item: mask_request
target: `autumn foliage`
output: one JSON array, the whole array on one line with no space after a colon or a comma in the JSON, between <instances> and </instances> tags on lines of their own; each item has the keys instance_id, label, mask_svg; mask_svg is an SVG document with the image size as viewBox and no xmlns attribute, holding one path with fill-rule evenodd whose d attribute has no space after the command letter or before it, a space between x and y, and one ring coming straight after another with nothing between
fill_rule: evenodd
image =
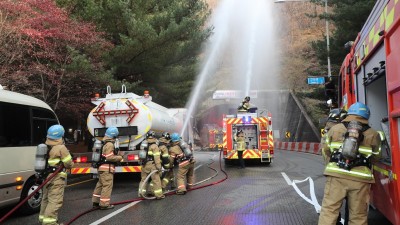
<instances>
[{"instance_id":1,"label":"autumn foliage","mask_svg":"<svg viewBox=\"0 0 400 225\"><path fill-rule=\"evenodd\" d=\"M58 7L53 0L0 0L0 83L12 90L35 96L41 98L57 111L62 114L79 114L82 107L82 112L87 112L90 105L89 100L92 89L87 88L105 84L98 83L92 76L97 73L102 73L101 55L112 46L102 38L103 34L96 31L95 26L89 23L75 20L70 18L68 12ZM83 95L74 95L68 97L63 94L72 91ZM71 107L72 100L68 98L76 98L81 98L73 100L78 102Z\"/></svg>"}]
</instances>

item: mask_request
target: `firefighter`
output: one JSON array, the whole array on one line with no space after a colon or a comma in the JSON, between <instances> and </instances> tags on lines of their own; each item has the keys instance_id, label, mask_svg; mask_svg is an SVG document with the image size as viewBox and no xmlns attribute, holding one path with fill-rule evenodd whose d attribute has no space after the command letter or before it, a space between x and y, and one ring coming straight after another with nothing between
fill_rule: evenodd
<instances>
[{"instance_id":1,"label":"firefighter","mask_svg":"<svg viewBox=\"0 0 400 225\"><path fill-rule=\"evenodd\" d=\"M151 188L154 195L157 199L164 199L166 195L163 195L161 184L160 176L162 171L161 159L160 154L161 156L160 150L157 144L157 140L155 136L155 131L149 131L146 135L146 140L148 143L146 158L142 162L141 180L139 185L139 189L141 188L143 183L146 179L148 175L154 171L158 171L151 175L152 183L151 181L152 186ZM139 194L143 196L146 194L146 189L141 189L143 190L139 190Z\"/></svg>"},{"instance_id":2,"label":"firefighter","mask_svg":"<svg viewBox=\"0 0 400 225\"><path fill-rule=\"evenodd\" d=\"M187 190L192 188L194 184L194 166L195 162L192 151L189 146L185 143L181 142L181 138L179 134L173 133L171 136L172 148L171 146L170 153L171 157L175 159L179 166L177 177L177 186L176 194L181 195L186 194ZM186 189L185 179L188 187Z\"/></svg>"},{"instance_id":3,"label":"firefighter","mask_svg":"<svg viewBox=\"0 0 400 225\"><path fill-rule=\"evenodd\" d=\"M171 159L169 153L169 146L171 138L169 133L168 132L164 132L159 140L159 148L161 152L161 159L163 168L167 170L164 175L163 179L162 177L161 183L162 189L164 189L165 190L169 183L173 183L170 181L170 177L174 178L173 173L173 163L171 166ZM172 173L172 176L170 175L167 176L168 173Z\"/></svg>"},{"instance_id":4,"label":"firefighter","mask_svg":"<svg viewBox=\"0 0 400 225\"><path fill-rule=\"evenodd\" d=\"M238 108L238 111L241 112L248 112L250 108L250 97L248 96L246 96L244 100L243 100L241 104Z\"/></svg>"},{"instance_id":5,"label":"firefighter","mask_svg":"<svg viewBox=\"0 0 400 225\"><path fill-rule=\"evenodd\" d=\"M165 189L168 183L170 186L171 190L173 190L176 188L175 179L174 169L178 164L179 159L183 156L183 152L180 147L180 138L179 134L175 133L174 133L170 135L170 137L169 154L170 158L169 169L166 173L165 177L163 178L163 182L165 182Z\"/></svg>"},{"instance_id":6,"label":"firefighter","mask_svg":"<svg viewBox=\"0 0 400 225\"><path fill-rule=\"evenodd\" d=\"M330 129L332 127L337 124L338 124L346 117L347 113L347 111L343 109L337 108L333 108L335 109L330 110L327 121L324 128L323 132L323 136L321 138L321 146L324 146L325 142L325 136ZM346 198L345 208L345 212L344 225L348 225L349 212L347 199ZM339 213L336 224L338 225L342 225L341 220L341 214L339 211ZM323 157L325 161L325 164L329 163L329 157L328 157L324 155ZM323 150L322 153L324 154Z\"/></svg>"},{"instance_id":7,"label":"firefighter","mask_svg":"<svg viewBox=\"0 0 400 225\"><path fill-rule=\"evenodd\" d=\"M43 187L43 197L40 210L39 217L39 221L44 225L58 225L58 211L61 207L63 203L64 191L66 184L67 174L64 169L56 175ZM67 169L71 169L74 163L71 155L68 150L64 144L63 138L65 131L62 125L53 125L48 129L46 142L45 143L48 147L49 150L48 155L47 165L46 171L51 174L53 172L60 166L63 165Z\"/></svg>"},{"instance_id":8,"label":"firefighter","mask_svg":"<svg viewBox=\"0 0 400 225\"><path fill-rule=\"evenodd\" d=\"M194 158L193 149L193 145L190 141L188 145L188 150L190 150L190 157L188 157L189 159L189 166L188 171L186 175L187 182L187 186L188 190L192 189L194 185L194 174L195 162L196 162Z\"/></svg>"},{"instance_id":9,"label":"firefighter","mask_svg":"<svg viewBox=\"0 0 400 225\"><path fill-rule=\"evenodd\" d=\"M246 168L245 167L244 161L243 158L243 152L245 149L245 139L243 130L239 130L236 135L237 152L239 164L239 168L242 169Z\"/></svg>"},{"instance_id":10,"label":"firefighter","mask_svg":"<svg viewBox=\"0 0 400 225\"><path fill-rule=\"evenodd\" d=\"M93 204L93 208L100 207L101 210L105 210L114 208L114 205L110 205L110 201L113 185L113 181L115 169L115 164L122 161L122 156L118 155L115 149L115 145L114 145L119 133L118 128L114 127L109 127L106 131L105 135L103 139L104 144L102 148L101 162L98 168L98 174L99 178L93 193L92 200Z\"/></svg>"},{"instance_id":11,"label":"firefighter","mask_svg":"<svg viewBox=\"0 0 400 225\"><path fill-rule=\"evenodd\" d=\"M375 182L374 177L371 171L371 160L376 159L380 157L380 147L382 135L368 126L368 120L370 116L370 109L364 104L358 102L350 105L346 118L340 123L332 127L326 135L326 141L322 149L324 151L323 156L329 158L329 162L325 167L326 182L322 207L319 219L319 225L332 225L336 224L343 199L347 197L350 212L349 221L349 225L366 225L370 192L370 185Z\"/></svg>"},{"instance_id":12,"label":"firefighter","mask_svg":"<svg viewBox=\"0 0 400 225\"><path fill-rule=\"evenodd\" d=\"M330 112L328 116L328 118L323 131L323 135L321 138L321 146L324 146L325 142L325 136L330 129L330 128L339 123L346 117L347 113L347 111L343 109L337 108L330 110ZM329 162L329 157L325 156L324 155L324 159L327 159L326 164ZM322 155L323 154L326 152L322 151Z\"/></svg>"}]
</instances>

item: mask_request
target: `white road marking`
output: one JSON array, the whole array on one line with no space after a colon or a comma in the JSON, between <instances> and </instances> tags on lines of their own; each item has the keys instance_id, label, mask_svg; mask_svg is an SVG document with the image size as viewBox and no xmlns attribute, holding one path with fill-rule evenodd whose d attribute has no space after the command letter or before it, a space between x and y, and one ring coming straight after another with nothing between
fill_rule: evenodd
<instances>
[{"instance_id":1,"label":"white road marking","mask_svg":"<svg viewBox=\"0 0 400 225\"><path fill-rule=\"evenodd\" d=\"M193 169L196 170L202 166L202 164L198 165L198 166Z\"/></svg>"},{"instance_id":2,"label":"white road marking","mask_svg":"<svg viewBox=\"0 0 400 225\"><path fill-rule=\"evenodd\" d=\"M321 209L321 207L319 204L315 194L314 183L311 177L307 177L306 179L302 180L295 180L291 181L289 177L283 172L282 171L282 175L288 184L289 185L291 185L299 195L301 197L306 201L314 206L315 209L317 213L320 213ZM297 184L300 183L307 181L308 179L310 186L310 193L311 199L304 195L301 190L297 187Z\"/></svg>"},{"instance_id":3,"label":"white road marking","mask_svg":"<svg viewBox=\"0 0 400 225\"><path fill-rule=\"evenodd\" d=\"M90 224L91 225L97 225L105 221L118 214L131 207L140 202L142 201L136 201L134 202L133 202L127 205L116 211L111 213L104 217Z\"/></svg>"},{"instance_id":4,"label":"white road marking","mask_svg":"<svg viewBox=\"0 0 400 225\"><path fill-rule=\"evenodd\" d=\"M288 185L292 185L292 183L290 179L286 174L287 173L282 172L281 173Z\"/></svg>"}]
</instances>

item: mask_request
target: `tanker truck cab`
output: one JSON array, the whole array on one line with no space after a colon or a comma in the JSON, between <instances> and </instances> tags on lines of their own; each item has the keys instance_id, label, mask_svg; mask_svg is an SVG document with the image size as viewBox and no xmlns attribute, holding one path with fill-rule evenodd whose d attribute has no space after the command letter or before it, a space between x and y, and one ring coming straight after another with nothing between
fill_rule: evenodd
<instances>
[{"instance_id":1,"label":"tanker truck cab","mask_svg":"<svg viewBox=\"0 0 400 225\"><path fill-rule=\"evenodd\" d=\"M106 129L111 126L117 127L119 131L118 141L119 143L119 155L123 156L123 161L116 166L115 173L126 172L140 172L141 168L139 164L139 152L140 144L144 139L148 131L152 130L156 132L156 136L160 137L163 132L179 132L182 130L186 109L169 109L153 102L148 92L141 96L126 91L125 85L122 85L122 91L119 93L111 93L111 87L107 86L107 94L105 98L96 98L92 99L92 103L96 105L89 114L87 120L87 126L89 131L96 139L101 141L104 136ZM72 169L72 174L88 173L97 174L97 169L93 167L87 167L87 164L78 163L76 168ZM91 163L92 156L79 154L75 159L75 162L83 162L82 157L87 157L86 163Z\"/></svg>"},{"instance_id":2,"label":"tanker truck cab","mask_svg":"<svg viewBox=\"0 0 400 225\"><path fill-rule=\"evenodd\" d=\"M268 165L273 162L274 153L274 149L272 128L271 115L263 116L258 114L256 109L249 112L241 112L234 115L227 115L224 119L224 135L223 152L224 160L228 162L238 160L236 137L237 131L242 130L245 138L245 149L243 153L243 159L249 161L251 160L267 164Z\"/></svg>"}]
</instances>

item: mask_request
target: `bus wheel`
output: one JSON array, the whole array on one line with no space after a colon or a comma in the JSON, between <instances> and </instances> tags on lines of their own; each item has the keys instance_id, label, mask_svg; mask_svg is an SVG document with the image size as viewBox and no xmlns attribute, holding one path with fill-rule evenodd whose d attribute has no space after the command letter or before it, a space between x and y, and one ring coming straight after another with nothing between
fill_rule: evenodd
<instances>
[{"instance_id":1,"label":"bus wheel","mask_svg":"<svg viewBox=\"0 0 400 225\"><path fill-rule=\"evenodd\" d=\"M43 196L43 190L39 190L39 191L35 193L32 197L23 204L19 210L20 213L27 215L33 214L39 212L41 203ZM23 200L38 188L39 185L35 183L35 179L30 178L26 183L21 194L21 200Z\"/></svg>"}]
</instances>

